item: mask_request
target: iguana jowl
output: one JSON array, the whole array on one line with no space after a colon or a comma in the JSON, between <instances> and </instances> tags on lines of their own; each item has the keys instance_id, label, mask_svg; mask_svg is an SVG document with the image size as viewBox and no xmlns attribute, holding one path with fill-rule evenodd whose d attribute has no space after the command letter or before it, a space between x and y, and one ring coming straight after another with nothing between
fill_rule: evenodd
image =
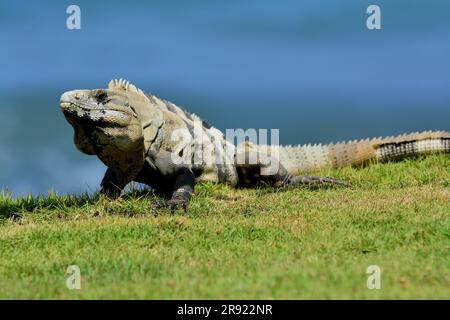
<instances>
[{"instance_id":1,"label":"iguana jowl","mask_svg":"<svg viewBox=\"0 0 450 320\"><path fill-rule=\"evenodd\" d=\"M361 164L374 159L381 160L389 160L411 155L436 152L450 152L450 132L432 131L386 138L378 138L335 144L307 146L264 146L245 143L237 148L227 140L221 132L196 116L185 111L172 103L145 93L126 80L111 80L107 89L77 90L65 92L61 97L60 105L67 120L73 126L75 133L74 139L78 150L90 155L97 155L108 168L101 183L101 192L111 197L117 197L129 182L134 181L147 184L155 189L172 195L170 200L159 203L155 206L168 206L172 209L179 207L186 208L193 192L195 183L209 181L226 183L235 186L251 186L261 181L277 184L283 187L305 184L346 184L333 178L299 175L316 169ZM192 138L192 142L180 147L179 141L174 138L174 132L181 129ZM198 150L203 153L201 161L193 161ZM201 130L202 140L194 134L195 130ZM271 159L270 163L259 160L265 157ZM248 160L255 155L257 160L253 162ZM277 169L273 172L269 172L269 166Z\"/></svg>"}]
</instances>

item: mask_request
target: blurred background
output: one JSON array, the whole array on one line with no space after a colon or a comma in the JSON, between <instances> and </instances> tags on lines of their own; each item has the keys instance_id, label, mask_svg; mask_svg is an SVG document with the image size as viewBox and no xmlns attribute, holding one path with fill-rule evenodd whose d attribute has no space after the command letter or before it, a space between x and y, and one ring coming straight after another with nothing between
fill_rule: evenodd
<instances>
[{"instance_id":1,"label":"blurred background","mask_svg":"<svg viewBox=\"0 0 450 320\"><path fill-rule=\"evenodd\" d=\"M4 0L0 4L0 189L7 189L15 196L47 193L51 188L59 193L95 192L106 168L96 157L84 155L77 151L72 141L72 130L59 109L59 97L65 90L105 87L111 78L126 78L142 89L186 108L223 130L227 128L279 128L281 144L331 142L429 129L450 130L450 1L432 0L266 1L259 0L195 1L41 1L37 2ZM382 30L368 30L366 26L366 9L371 3L381 6ZM81 30L66 29L67 8L72 3L81 7Z\"/></svg>"}]
</instances>

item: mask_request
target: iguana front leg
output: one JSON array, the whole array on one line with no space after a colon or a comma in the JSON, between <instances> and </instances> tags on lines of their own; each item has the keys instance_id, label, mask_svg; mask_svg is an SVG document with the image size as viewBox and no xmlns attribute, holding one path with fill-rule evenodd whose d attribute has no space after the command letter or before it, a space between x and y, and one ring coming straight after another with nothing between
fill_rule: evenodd
<instances>
[{"instance_id":1,"label":"iguana front leg","mask_svg":"<svg viewBox=\"0 0 450 320\"><path fill-rule=\"evenodd\" d=\"M186 213L189 202L194 191L195 177L192 171L187 166L183 164L181 158L177 158L176 164L172 157L177 157L168 152L160 150L157 154L149 154L148 160L152 162L157 169L161 177L169 181L174 181L173 188L173 192L170 200L159 200L153 204L153 208L157 209L162 208L169 208L172 212L178 208L182 208Z\"/></svg>"},{"instance_id":2,"label":"iguana front leg","mask_svg":"<svg viewBox=\"0 0 450 320\"><path fill-rule=\"evenodd\" d=\"M169 208L173 213L176 208L182 208L186 212L190 200L194 190L195 180L194 176L191 170L185 169L180 172L176 177L172 196L170 200L159 200L152 206L157 209L165 207Z\"/></svg>"},{"instance_id":3,"label":"iguana front leg","mask_svg":"<svg viewBox=\"0 0 450 320\"><path fill-rule=\"evenodd\" d=\"M110 198L115 199L119 197L123 189L126 185L127 184L122 177L113 171L112 169L108 168L101 183L101 188L100 193Z\"/></svg>"}]
</instances>

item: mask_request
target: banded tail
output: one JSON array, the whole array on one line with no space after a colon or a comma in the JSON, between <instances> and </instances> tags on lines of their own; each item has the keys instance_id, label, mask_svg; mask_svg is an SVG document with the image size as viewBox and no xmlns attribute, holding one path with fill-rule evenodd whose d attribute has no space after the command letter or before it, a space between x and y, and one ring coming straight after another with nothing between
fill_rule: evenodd
<instances>
[{"instance_id":1,"label":"banded tail","mask_svg":"<svg viewBox=\"0 0 450 320\"><path fill-rule=\"evenodd\" d=\"M278 148L280 162L284 165L291 174L296 174L315 170L323 168L335 168L360 165L372 160L386 161L422 154L438 153L442 152L446 153L450 153L450 132L442 131L426 131L426 132L407 134L393 137L377 138L333 144L323 145L281 146Z\"/></svg>"}]
</instances>

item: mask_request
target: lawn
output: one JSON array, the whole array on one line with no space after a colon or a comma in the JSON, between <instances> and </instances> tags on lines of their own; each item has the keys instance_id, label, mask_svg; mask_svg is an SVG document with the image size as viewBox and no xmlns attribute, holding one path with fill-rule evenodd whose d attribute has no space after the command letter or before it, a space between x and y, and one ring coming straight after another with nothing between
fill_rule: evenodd
<instances>
[{"instance_id":1,"label":"lawn","mask_svg":"<svg viewBox=\"0 0 450 320\"><path fill-rule=\"evenodd\" d=\"M318 172L324 175L332 175L351 182L353 187L281 190L268 187L251 190L235 190L223 185L206 184L197 186L188 213L152 212L149 206L156 197L150 193L130 192L117 201L109 201L96 195L31 197L11 199L5 191L0 196L0 298L97 299L135 298L140 299L212 299L216 298L251 299L354 299L450 298L450 156L434 155L401 162L369 165L363 168L348 168ZM68 265L78 265L81 275L81 290L69 290L66 286ZM368 290L366 283L370 264L381 268L381 289Z\"/></svg>"}]
</instances>

